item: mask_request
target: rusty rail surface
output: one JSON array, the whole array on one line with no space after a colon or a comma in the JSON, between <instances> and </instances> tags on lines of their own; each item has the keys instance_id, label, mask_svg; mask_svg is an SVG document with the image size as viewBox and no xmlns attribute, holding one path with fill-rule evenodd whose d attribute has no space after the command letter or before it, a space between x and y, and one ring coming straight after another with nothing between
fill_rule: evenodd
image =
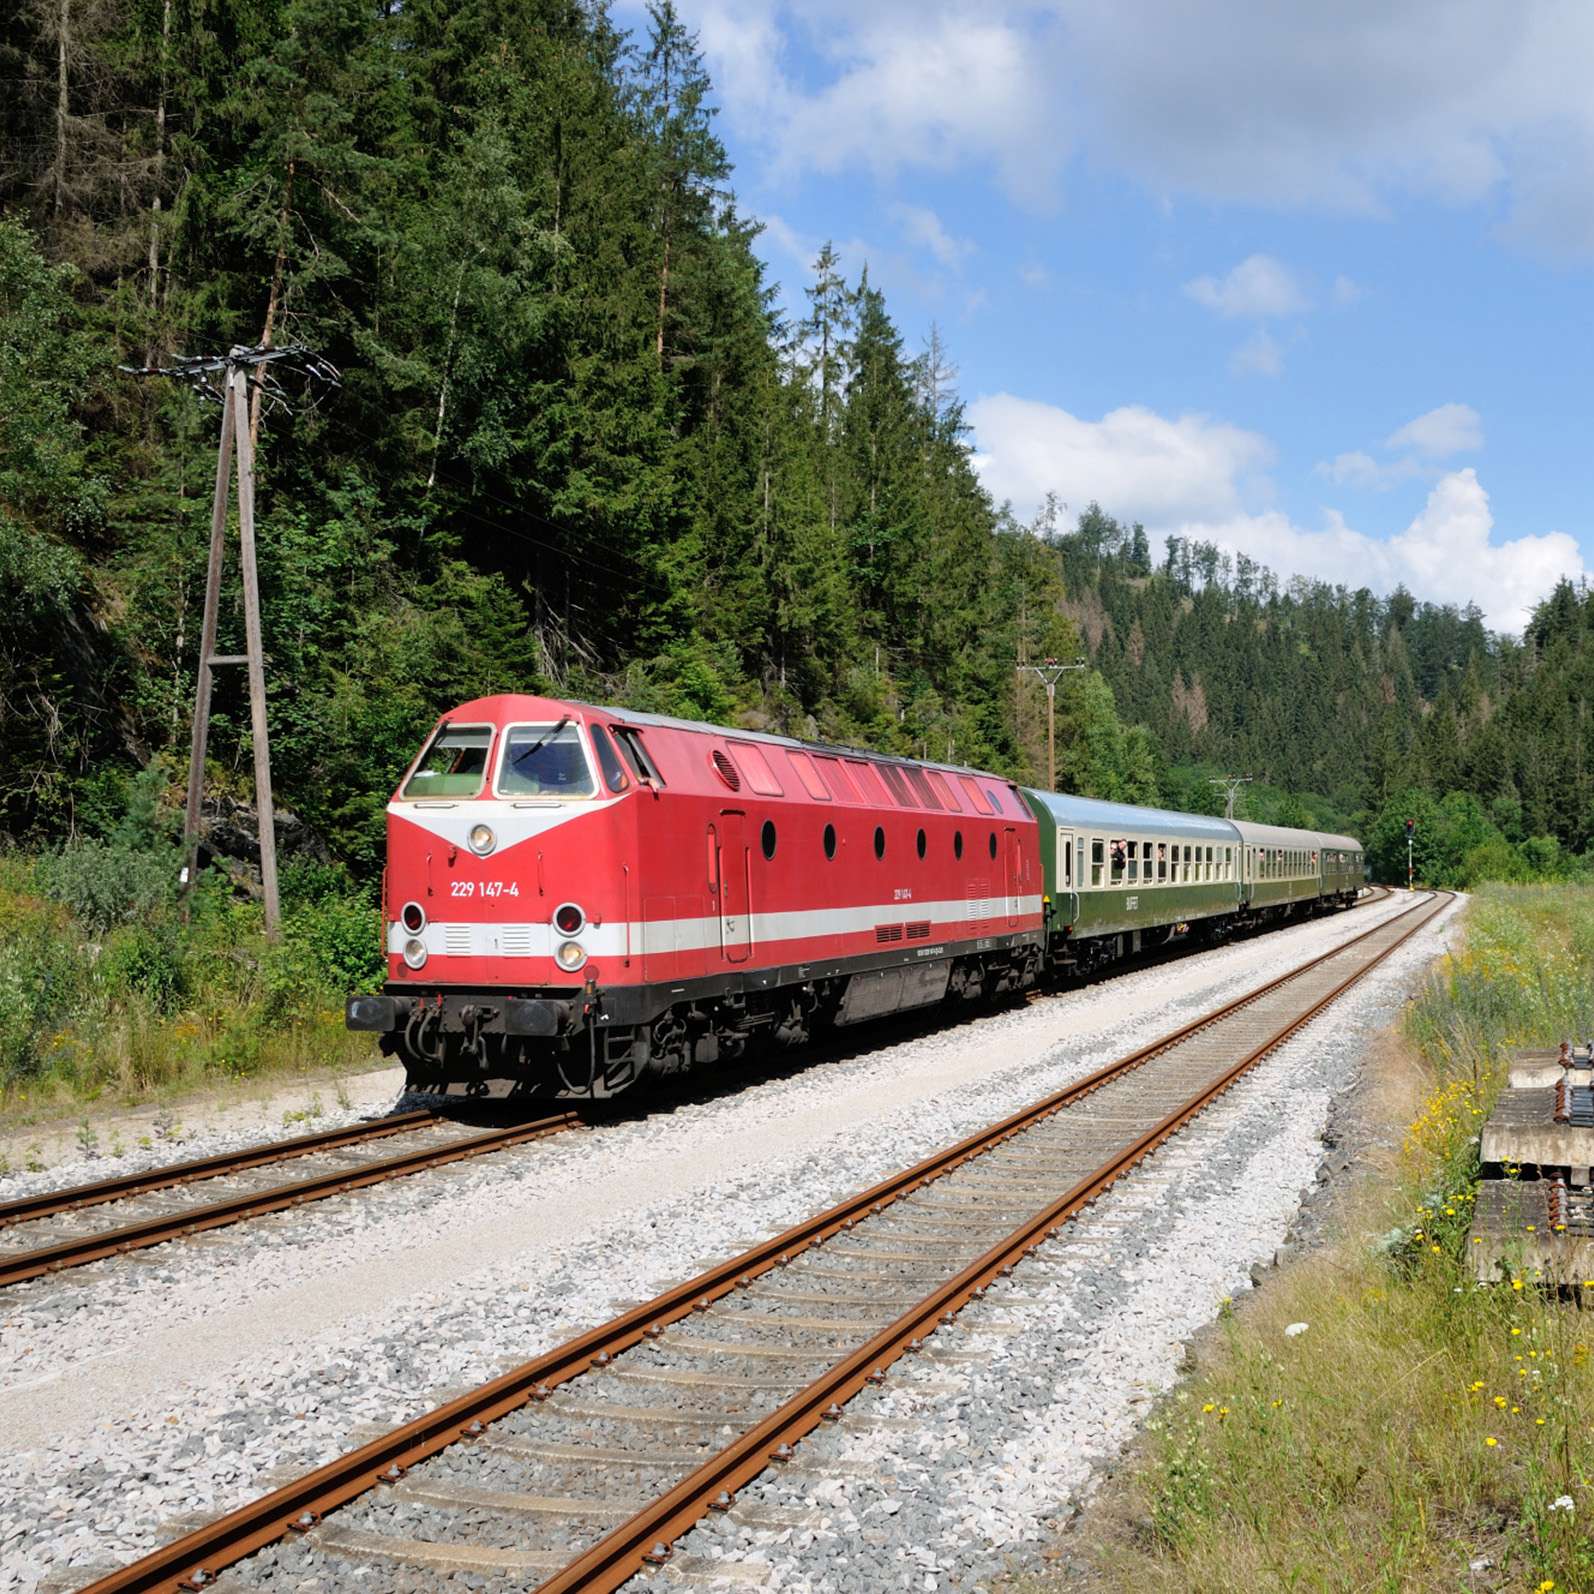
<instances>
[{"instance_id":1,"label":"rusty rail surface","mask_svg":"<svg viewBox=\"0 0 1594 1594\"><path fill-rule=\"evenodd\" d=\"M0 1229L177 1185L225 1175L403 1132L434 1120L435 1113L422 1109L215 1155L162 1166L91 1183L45 1191L0 1204Z\"/></svg>"},{"instance_id":2,"label":"rusty rail surface","mask_svg":"<svg viewBox=\"0 0 1594 1594\"><path fill-rule=\"evenodd\" d=\"M615 1589L646 1565L668 1559L671 1542L800 1439L937 1327L948 1321L1012 1261L1033 1250L1291 1035L1406 942L1453 898L1442 892L941 1151L635 1308L543 1354L92 1583L81 1594L134 1594L208 1587L219 1571L295 1531L309 1530L329 1512L461 1441L477 1438L494 1422L678 1322L1013 1137L1247 1005L1416 914L1420 917L1384 949L1120 1153L720 1452L716 1456L539 1586L539 1594Z\"/></svg>"},{"instance_id":3,"label":"rusty rail surface","mask_svg":"<svg viewBox=\"0 0 1594 1594\"><path fill-rule=\"evenodd\" d=\"M42 1247L0 1256L0 1287L188 1236L563 1132L582 1121L576 1113L568 1112L530 1123L490 1131L451 1142L412 1149L394 1156L104 1230L99 1230Z\"/></svg>"}]
</instances>

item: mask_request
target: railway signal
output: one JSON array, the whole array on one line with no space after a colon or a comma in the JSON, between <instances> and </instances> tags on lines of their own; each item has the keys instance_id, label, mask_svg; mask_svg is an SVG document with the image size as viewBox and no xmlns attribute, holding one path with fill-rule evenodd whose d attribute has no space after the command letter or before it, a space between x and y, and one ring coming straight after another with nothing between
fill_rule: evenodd
<instances>
[{"instance_id":1,"label":"railway signal","mask_svg":"<svg viewBox=\"0 0 1594 1594\"><path fill-rule=\"evenodd\" d=\"M1405 822L1406 841L1408 857L1407 886L1409 892L1413 887L1413 848L1414 820L1408 817Z\"/></svg>"}]
</instances>

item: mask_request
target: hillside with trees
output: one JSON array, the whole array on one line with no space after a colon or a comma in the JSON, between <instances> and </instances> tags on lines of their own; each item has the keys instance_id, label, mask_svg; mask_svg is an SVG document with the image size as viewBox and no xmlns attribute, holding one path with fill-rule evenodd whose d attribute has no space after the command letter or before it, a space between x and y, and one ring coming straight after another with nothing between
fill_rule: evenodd
<instances>
[{"instance_id":1,"label":"hillside with trees","mask_svg":"<svg viewBox=\"0 0 1594 1594\"><path fill-rule=\"evenodd\" d=\"M825 247L783 311L736 200L698 47L667 3L630 39L599 4L493 0L372 7L339 0L73 0L12 10L0 30L0 568L10 600L0 614L0 833L30 848L118 834L136 791L163 790L187 751L217 417L179 384L138 380L117 368L254 341L307 344L342 369L342 386L314 403L259 417L261 550L276 780L312 852L368 880L379 864L382 799L437 711L476 694L518 687L989 765L1024 779L1044 778L1044 698L1014 665L1084 651L1094 665L1060 690L1061 783L1089 794L1208 807L1214 771L1257 776L1244 800L1257 816L1359 827L1417 794L1472 802L1460 853L1504 845L1516 868L1558 866L1590 840L1589 593L1556 591L1521 640L1490 636L1477 613L1293 581L1191 543L1159 549L1094 506L1068 531L1049 510L1028 526L991 500L975 475L951 353L938 333L910 348L866 267ZM212 746L223 801L248 802L249 744L241 681L221 681ZM221 648L237 648L240 616L225 612Z\"/></svg>"}]
</instances>

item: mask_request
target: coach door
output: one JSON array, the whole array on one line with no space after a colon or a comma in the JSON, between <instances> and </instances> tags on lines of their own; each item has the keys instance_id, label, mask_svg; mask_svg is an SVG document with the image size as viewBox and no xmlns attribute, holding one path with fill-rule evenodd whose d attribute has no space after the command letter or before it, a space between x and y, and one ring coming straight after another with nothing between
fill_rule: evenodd
<instances>
[{"instance_id":1,"label":"coach door","mask_svg":"<svg viewBox=\"0 0 1594 1594\"><path fill-rule=\"evenodd\" d=\"M1022 859L1017 832L1012 828L1006 828L1004 836L1005 859L1004 870L1006 895L1007 921L1009 928L1015 927L1019 921L1022 893Z\"/></svg>"},{"instance_id":2,"label":"coach door","mask_svg":"<svg viewBox=\"0 0 1594 1594\"><path fill-rule=\"evenodd\" d=\"M745 815L739 811L722 811L717 824L708 826L708 849L711 899L717 902L722 948L725 959L732 963L745 962L749 956L751 937L747 849L745 839Z\"/></svg>"}]
</instances>

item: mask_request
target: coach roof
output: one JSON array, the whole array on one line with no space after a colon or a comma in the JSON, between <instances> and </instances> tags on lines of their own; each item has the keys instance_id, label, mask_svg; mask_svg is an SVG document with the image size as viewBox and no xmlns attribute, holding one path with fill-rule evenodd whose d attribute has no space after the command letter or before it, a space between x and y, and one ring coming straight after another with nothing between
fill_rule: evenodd
<instances>
[{"instance_id":1,"label":"coach roof","mask_svg":"<svg viewBox=\"0 0 1594 1594\"><path fill-rule=\"evenodd\" d=\"M1240 838L1235 825L1219 817L1186 814L1069 795L1027 790L1030 801L1042 804L1059 826L1106 834L1110 837L1151 836L1218 844L1236 844Z\"/></svg>"}]
</instances>

